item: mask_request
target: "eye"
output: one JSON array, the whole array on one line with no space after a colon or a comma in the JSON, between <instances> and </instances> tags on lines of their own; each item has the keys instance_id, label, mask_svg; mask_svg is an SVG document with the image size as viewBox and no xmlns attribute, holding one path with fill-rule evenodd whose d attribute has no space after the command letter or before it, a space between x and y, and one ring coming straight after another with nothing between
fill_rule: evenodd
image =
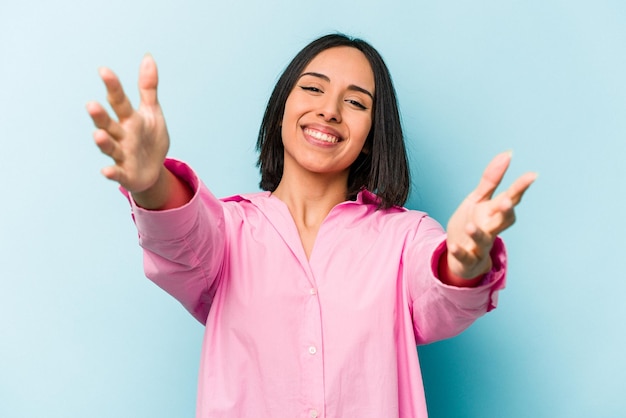
<instances>
[{"instance_id":1,"label":"eye","mask_svg":"<svg viewBox=\"0 0 626 418\"><path fill-rule=\"evenodd\" d=\"M303 90L308 91L316 93L322 93L324 92L320 89L316 87L312 86L300 85L302 86L298 86Z\"/></svg>"},{"instance_id":2,"label":"eye","mask_svg":"<svg viewBox=\"0 0 626 418\"><path fill-rule=\"evenodd\" d=\"M346 102L358 108L358 109L365 110L368 108L360 102L356 100L352 99L347 99Z\"/></svg>"}]
</instances>

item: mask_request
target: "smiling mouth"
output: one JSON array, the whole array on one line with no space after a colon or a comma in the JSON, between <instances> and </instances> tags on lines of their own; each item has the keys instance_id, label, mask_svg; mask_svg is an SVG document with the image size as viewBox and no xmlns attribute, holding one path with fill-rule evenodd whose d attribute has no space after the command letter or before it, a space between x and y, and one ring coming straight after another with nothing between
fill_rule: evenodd
<instances>
[{"instance_id":1,"label":"smiling mouth","mask_svg":"<svg viewBox=\"0 0 626 418\"><path fill-rule=\"evenodd\" d=\"M310 136L315 139L323 142L332 144L336 143L340 141L340 138L336 136L305 127L304 132L305 134Z\"/></svg>"}]
</instances>

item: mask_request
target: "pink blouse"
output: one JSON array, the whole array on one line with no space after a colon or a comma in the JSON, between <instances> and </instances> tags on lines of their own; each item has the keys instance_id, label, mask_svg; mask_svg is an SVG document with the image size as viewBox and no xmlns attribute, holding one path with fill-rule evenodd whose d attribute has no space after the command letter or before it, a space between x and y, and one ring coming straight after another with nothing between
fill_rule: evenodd
<instances>
[{"instance_id":1,"label":"pink blouse","mask_svg":"<svg viewBox=\"0 0 626 418\"><path fill-rule=\"evenodd\" d=\"M376 196L363 190L355 201L346 201L333 208L321 226L309 260L305 255L296 227L286 204L266 191L217 200L186 164L168 158L165 166L190 185L196 194L186 206L166 211L147 211L130 202L144 252L144 268L148 277L178 300L199 321L206 325L199 376L197 417L310 417L427 417L427 412L416 346L455 336L496 305L497 291L504 287L506 258L503 242L498 238L492 251L493 268L477 288L458 288L445 285L436 278L439 257L445 250L445 233L439 224L424 213L400 208L376 211Z\"/></svg>"}]
</instances>

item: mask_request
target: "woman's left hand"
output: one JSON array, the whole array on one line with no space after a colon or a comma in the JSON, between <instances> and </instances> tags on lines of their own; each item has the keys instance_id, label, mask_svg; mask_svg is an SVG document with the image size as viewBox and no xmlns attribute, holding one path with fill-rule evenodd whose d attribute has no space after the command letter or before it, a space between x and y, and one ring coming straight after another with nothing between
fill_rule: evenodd
<instances>
[{"instance_id":1,"label":"woman's left hand","mask_svg":"<svg viewBox=\"0 0 626 418\"><path fill-rule=\"evenodd\" d=\"M447 271L455 276L467 279L476 278L488 272L492 267L490 252L497 235L512 225L515 221L514 207L520 202L523 195L537 177L536 173L527 173L521 176L505 191L493 197L494 193L501 181L510 163L512 153L506 152L496 156L488 165L476 189L469 194L451 217L447 226Z\"/></svg>"}]
</instances>

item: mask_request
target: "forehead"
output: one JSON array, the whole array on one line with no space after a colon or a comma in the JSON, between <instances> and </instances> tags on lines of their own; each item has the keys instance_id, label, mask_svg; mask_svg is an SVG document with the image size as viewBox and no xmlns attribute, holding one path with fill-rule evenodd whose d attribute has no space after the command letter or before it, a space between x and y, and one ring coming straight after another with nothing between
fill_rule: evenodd
<instances>
[{"instance_id":1,"label":"forehead","mask_svg":"<svg viewBox=\"0 0 626 418\"><path fill-rule=\"evenodd\" d=\"M314 57L304 69L302 73L313 72L323 74L329 78L332 83L351 85L356 85L373 91L375 86L373 70L367 58L362 52L355 48L342 46L324 50Z\"/></svg>"}]
</instances>

